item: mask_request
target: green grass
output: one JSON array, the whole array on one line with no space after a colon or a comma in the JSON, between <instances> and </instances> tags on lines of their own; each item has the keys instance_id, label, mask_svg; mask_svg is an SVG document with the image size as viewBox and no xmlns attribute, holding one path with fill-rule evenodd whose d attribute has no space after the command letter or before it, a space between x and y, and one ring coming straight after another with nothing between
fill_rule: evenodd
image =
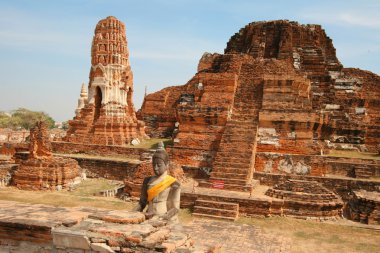
<instances>
[{"instance_id":1,"label":"green grass","mask_svg":"<svg viewBox=\"0 0 380 253\"><path fill-rule=\"evenodd\" d=\"M71 195L80 196L93 196L98 193L102 191L114 189L117 185L117 182L101 178L97 178L99 179L89 179L84 181L80 184L76 186L74 191L70 192Z\"/></svg>"},{"instance_id":2,"label":"green grass","mask_svg":"<svg viewBox=\"0 0 380 253\"><path fill-rule=\"evenodd\" d=\"M163 138L150 138L152 139L145 140L140 143L141 144L135 145L136 146L130 144L126 145L126 147L133 148L141 148L150 149L154 149L158 147L158 143L162 141L164 143L165 147L169 145L172 145L173 143L171 139Z\"/></svg>"},{"instance_id":3,"label":"green grass","mask_svg":"<svg viewBox=\"0 0 380 253\"><path fill-rule=\"evenodd\" d=\"M365 159L380 160L380 155L375 153L360 152L354 151L335 150L331 150L329 154L326 154L326 156L338 157L355 158Z\"/></svg>"},{"instance_id":4,"label":"green grass","mask_svg":"<svg viewBox=\"0 0 380 253\"><path fill-rule=\"evenodd\" d=\"M63 156L61 157L80 158L84 158L101 160L112 161L130 162L133 163L138 163L141 161L136 157L137 158L129 157L125 157L125 155L115 156L110 155L104 156L97 155L83 154L64 154L56 153L53 155Z\"/></svg>"},{"instance_id":5,"label":"green grass","mask_svg":"<svg viewBox=\"0 0 380 253\"><path fill-rule=\"evenodd\" d=\"M0 199L34 204L43 204L57 206L72 207L81 206L103 208L121 210L131 210L136 205L130 202L126 202L116 198L111 198L96 196L93 195L101 191L109 189L113 189L117 186L113 182L105 179L88 179L80 184L72 191L63 190L58 192L56 191L28 191L20 190L14 187L8 187L0 189Z\"/></svg>"},{"instance_id":6,"label":"green grass","mask_svg":"<svg viewBox=\"0 0 380 253\"><path fill-rule=\"evenodd\" d=\"M380 177L370 177L369 180L374 181L379 181L380 183Z\"/></svg>"},{"instance_id":7,"label":"green grass","mask_svg":"<svg viewBox=\"0 0 380 253\"><path fill-rule=\"evenodd\" d=\"M181 209L178 215L180 222L186 224L186 223L190 223L193 220L191 212L189 209Z\"/></svg>"}]
</instances>

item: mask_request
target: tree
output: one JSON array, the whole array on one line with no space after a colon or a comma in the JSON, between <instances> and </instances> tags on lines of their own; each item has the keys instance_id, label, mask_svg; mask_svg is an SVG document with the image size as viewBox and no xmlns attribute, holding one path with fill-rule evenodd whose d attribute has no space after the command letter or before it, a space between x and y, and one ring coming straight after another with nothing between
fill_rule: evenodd
<instances>
[{"instance_id":1,"label":"tree","mask_svg":"<svg viewBox=\"0 0 380 253\"><path fill-rule=\"evenodd\" d=\"M62 128L63 130L67 130L69 128L69 124L68 121L64 121L63 123L62 121Z\"/></svg>"},{"instance_id":2,"label":"tree","mask_svg":"<svg viewBox=\"0 0 380 253\"><path fill-rule=\"evenodd\" d=\"M11 116L8 116L8 115L4 113L0 113L0 127L5 128L19 129L20 128L29 129L33 127L35 125L36 121L45 121L47 124L49 128L53 128L55 123L55 122L47 113L43 112L36 112L23 108L19 108L19 109L12 111Z\"/></svg>"},{"instance_id":3,"label":"tree","mask_svg":"<svg viewBox=\"0 0 380 253\"><path fill-rule=\"evenodd\" d=\"M4 112L0 112L0 128L8 128L9 126L9 124L11 117L10 115Z\"/></svg>"}]
</instances>

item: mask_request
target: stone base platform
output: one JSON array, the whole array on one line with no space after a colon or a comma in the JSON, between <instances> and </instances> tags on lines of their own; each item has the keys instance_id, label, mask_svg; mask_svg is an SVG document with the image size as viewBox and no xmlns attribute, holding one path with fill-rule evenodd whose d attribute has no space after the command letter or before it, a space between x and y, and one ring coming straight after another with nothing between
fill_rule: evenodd
<instances>
[{"instance_id":1,"label":"stone base platform","mask_svg":"<svg viewBox=\"0 0 380 253\"><path fill-rule=\"evenodd\" d=\"M0 252L23 252L46 253L50 252L63 253L131 252L204 252L208 252L206 248L195 249L189 234L179 225L168 224L164 221L152 220L145 220L145 215L139 212L119 211L83 207L73 208L66 208L41 205L29 205L16 202L0 200Z\"/></svg>"},{"instance_id":2,"label":"stone base platform","mask_svg":"<svg viewBox=\"0 0 380 253\"><path fill-rule=\"evenodd\" d=\"M254 253L284 253L289 252L292 244L289 238L264 232L256 226L228 222L195 220L184 225L178 224L168 224L162 221L154 220L145 220L145 216L141 213L137 212L108 210L88 207L67 208L42 205L35 205L0 200L0 252L67 253L122 253L153 252L194 253L203 253L207 252L220 253L224 252L233 253L249 252Z\"/></svg>"},{"instance_id":3,"label":"stone base platform","mask_svg":"<svg viewBox=\"0 0 380 253\"><path fill-rule=\"evenodd\" d=\"M313 201L301 201L285 199L279 199L264 195L269 187L261 185L256 186L252 193L223 190L199 187L194 187L190 185L185 185L182 190L181 195L181 207L194 209L195 216L200 217L229 220L234 220L239 216L253 217L254 216L289 216L298 218L326 220L340 218L342 203L337 204L333 203L321 203ZM231 205L239 205L236 207Z\"/></svg>"}]
</instances>

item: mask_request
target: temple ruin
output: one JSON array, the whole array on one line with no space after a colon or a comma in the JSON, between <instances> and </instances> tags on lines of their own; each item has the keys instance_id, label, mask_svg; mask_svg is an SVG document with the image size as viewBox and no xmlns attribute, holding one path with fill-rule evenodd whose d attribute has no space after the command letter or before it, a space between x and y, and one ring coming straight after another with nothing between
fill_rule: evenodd
<instances>
[{"instance_id":1,"label":"temple ruin","mask_svg":"<svg viewBox=\"0 0 380 253\"><path fill-rule=\"evenodd\" d=\"M380 134L379 115L380 77L374 73L352 68L344 68L336 56L333 44L320 25L305 25L285 20L263 22L252 22L231 37L223 54L205 53L199 61L197 73L184 85L165 88L145 97L139 117L146 122L148 134L152 136L173 137L174 145L169 148L172 160L193 176L200 177L199 186L211 189L219 189L250 193L258 184L268 182L265 178L274 175L283 176L279 184L294 176L302 177L296 179L312 181L314 177L343 174L349 178L367 178L379 176L379 161L361 160L326 157L324 155L335 149L374 152L379 152ZM222 193L214 192L214 198L207 196L208 201L239 202L232 192L228 199ZM184 206L204 205L195 198L196 194L187 193L189 202ZM276 204L273 200L263 212L267 214L286 203ZM337 217L342 205L337 203L330 214ZM349 170L344 164L354 164ZM376 191L376 187L368 186L368 189ZM343 199L347 201L346 195L342 194ZM304 206L309 205L308 201L304 201ZM259 212L252 209L248 213ZM198 198L205 198L201 193ZM241 206L246 204L239 201ZM319 204L323 206L323 200Z\"/></svg>"},{"instance_id":2,"label":"temple ruin","mask_svg":"<svg viewBox=\"0 0 380 253\"><path fill-rule=\"evenodd\" d=\"M248 183L253 171L272 171L276 168L292 171L302 174L324 175L324 168L320 161L300 161L293 166L286 168L286 161L282 160L282 167L265 153L287 154L292 156L301 155L319 155L333 148L364 150L378 152L379 148L378 100L380 96L380 77L367 71L344 68L336 57L332 41L319 25L304 25L284 20L250 23L233 36L228 43L224 54L213 54L205 53L199 63L197 73L186 85L166 88L145 97L140 116L146 123L150 134L154 136L169 136L176 130L176 122L179 126L172 152L173 159L184 165L192 167L213 167L212 178L220 178L222 173L238 174L242 181L236 184L243 186ZM262 160L266 156L265 164L261 164ZM235 170L224 171L227 167Z\"/></svg>"},{"instance_id":3,"label":"temple ruin","mask_svg":"<svg viewBox=\"0 0 380 253\"><path fill-rule=\"evenodd\" d=\"M133 76L129 61L129 52L127 46L127 42L125 29L125 25L114 17L111 16L98 22L93 39L91 50L91 67L89 80L88 91L82 86L80 97L78 101L78 105L74 119L69 122L70 127L64 140L68 142L77 143L86 143L106 145L124 145L136 138L141 139L146 138L144 130L144 122L137 120L134 107L132 100L133 92Z\"/></svg>"},{"instance_id":4,"label":"temple ruin","mask_svg":"<svg viewBox=\"0 0 380 253\"><path fill-rule=\"evenodd\" d=\"M70 121L66 137L50 141L48 129L43 122L38 122L31 132L2 130L0 136L0 187L14 186L23 190L62 190L78 182L81 167L89 177L120 181L116 188L103 190L96 194L112 197L121 192L126 199L132 201L139 198L144 178L153 174L151 159L155 149L126 146L133 140L149 138L168 138L166 149L170 156L169 173L181 183L181 207L192 211L191 217L236 221L240 217L260 217L283 216L330 222L345 218L362 223L356 225L371 229L380 224L380 160L327 155L336 150L379 153L380 147L380 77L368 71L343 67L336 55L332 41L320 25L305 25L285 20L250 23L231 37L223 54L205 53L199 61L197 73L184 85L168 87L146 96L140 111L136 113L132 102L133 82L124 24L111 15L97 24L91 50L91 65L89 85L82 84L74 119ZM238 223L217 223L198 221L195 227L181 227L162 220L152 220L137 212L109 210L82 206L73 208L26 204L0 200L0 250L23 252L33 250L37 252L218 252L216 246L208 241L220 232L220 240L232 239L229 246L240 252L241 244L236 244L235 239L245 234L244 248L249 242L257 247L276 242L264 252L288 252L291 243L275 234L263 235L257 231L237 230ZM205 235L203 228L211 226L211 233Z\"/></svg>"},{"instance_id":5,"label":"temple ruin","mask_svg":"<svg viewBox=\"0 0 380 253\"><path fill-rule=\"evenodd\" d=\"M20 161L20 163L13 176L13 184L20 189L29 190L59 190L63 188L67 188L75 183L80 182L80 178L78 164L74 159L59 157L53 157L51 150L51 144L49 139L49 135L47 127L45 123L40 121L36 123L35 127L31 129L30 134L29 152L26 159Z\"/></svg>"}]
</instances>

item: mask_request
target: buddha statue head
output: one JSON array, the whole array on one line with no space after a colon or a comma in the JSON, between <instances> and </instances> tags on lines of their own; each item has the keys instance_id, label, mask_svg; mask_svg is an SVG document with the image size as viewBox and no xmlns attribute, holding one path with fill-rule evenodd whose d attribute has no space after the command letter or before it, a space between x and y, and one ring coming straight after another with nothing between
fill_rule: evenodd
<instances>
[{"instance_id":1,"label":"buddha statue head","mask_svg":"<svg viewBox=\"0 0 380 253\"><path fill-rule=\"evenodd\" d=\"M159 146L159 149L155 152L152 158L153 168L154 172L156 176L160 176L164 174L167 170L169 165L169 157L167 153L164 148L160 148L160 144Z\"/></svg>"}]
</instances>

